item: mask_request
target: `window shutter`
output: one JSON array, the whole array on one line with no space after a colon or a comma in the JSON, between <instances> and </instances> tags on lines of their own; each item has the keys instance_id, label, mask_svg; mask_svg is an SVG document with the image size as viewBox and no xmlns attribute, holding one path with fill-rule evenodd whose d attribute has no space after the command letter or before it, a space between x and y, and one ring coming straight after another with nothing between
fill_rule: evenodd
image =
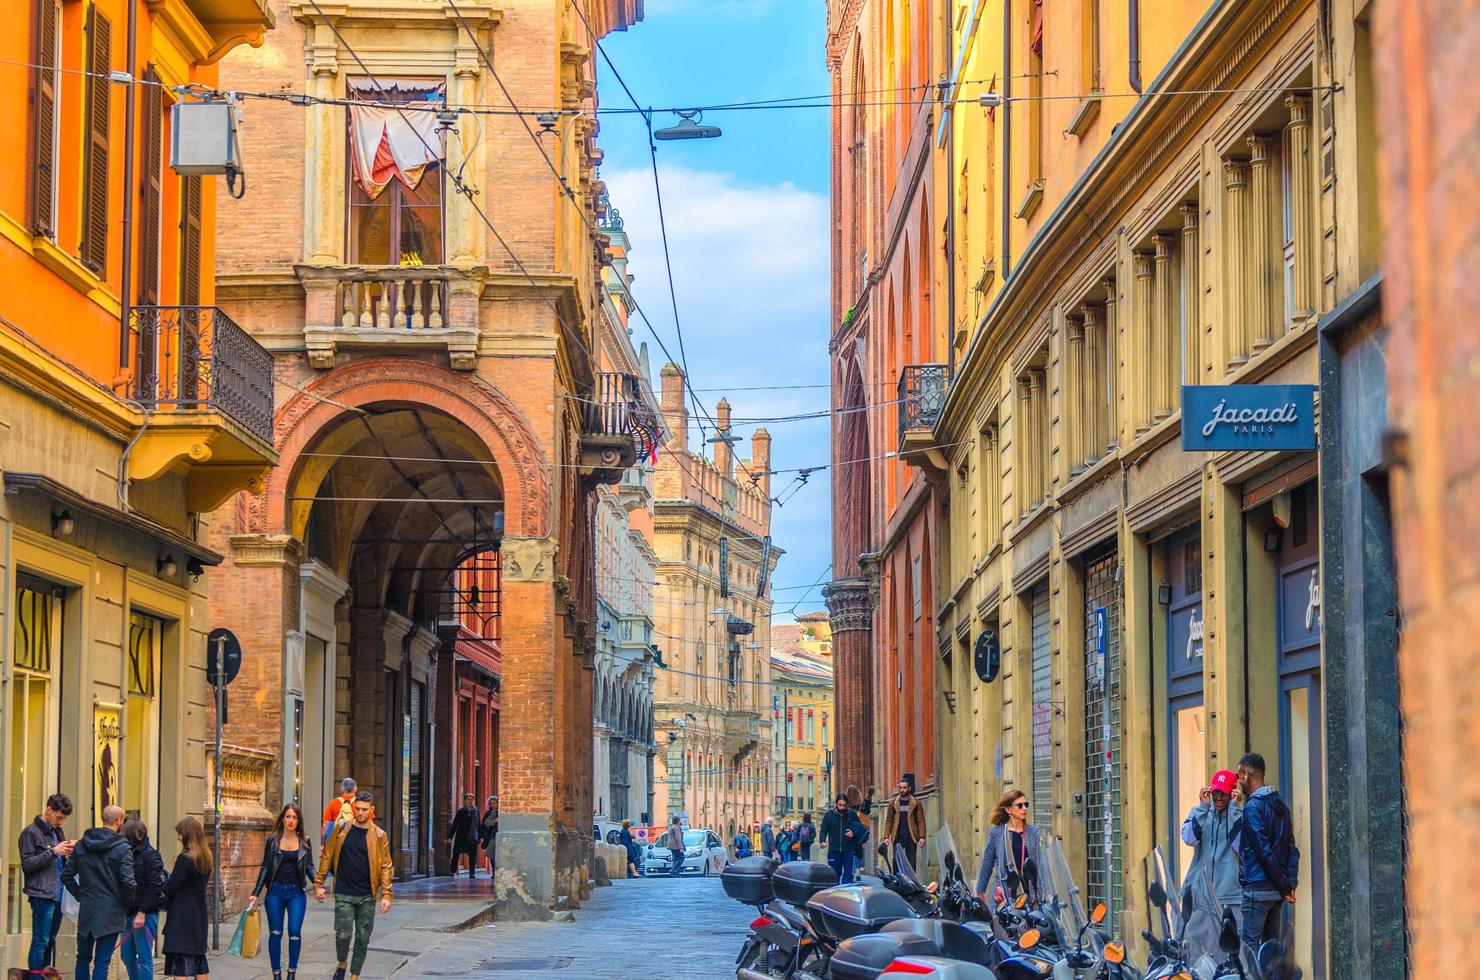
<instances>
[{"instance_id":1,"label":"window shutter","mask_svg":"<svg viewBox=\"0 0 1480 980\"><path fill-rule=\"evenodd\" d=\"M36 234L51 237L55 234L54 194L56 183L55 164L56 158L55 145L58 11L55 0L33 0L32 114L29 217L30 228Z\"/></svg>"},{"instance_id":2,"label":"window shutter","mask_svg":"<svg viewBox=\"0 0 1480 980\"><path fill-rule=\"evenodd\" d=\"M94 5L88 8L86 24L86 66L90 74L84 81L87 92L84 125L84 174L83 224L80 249L82 263L101 276L106 276L108 232L108 159L111 85L110 79L111 23Z\"/></svg>"},{"instance_id":3,"label":"window shutter","mask_svg":"<svg viewBox=\"0 0 1480 980\"><path fill-rule=\"evenodd\" d=\"M143 136L144 159L140 190L142 199L141 216L143 224L140 242L137 305L151 306L159 304L159 285L162 207L162 173L163 93L158 84L159 77L153 64L146 67L141 88L144 101Z\"/></svg>"},{"instance_id":4,"label":"window shutter","mask_svg":"<svg viewBox=\"0 0 1480 980\"><path fill-rule=\"evenodd\" d=\"M200 306L202 181L197 175L183 178L182 185L183 189L180 228L180 288L179 303L183 306Z\"/></svg>"}]
</instances>

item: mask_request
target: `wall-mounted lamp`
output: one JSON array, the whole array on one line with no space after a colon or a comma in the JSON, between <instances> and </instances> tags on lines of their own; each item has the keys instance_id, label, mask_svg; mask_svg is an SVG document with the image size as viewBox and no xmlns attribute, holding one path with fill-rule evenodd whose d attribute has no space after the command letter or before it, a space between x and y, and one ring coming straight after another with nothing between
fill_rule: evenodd
<instances>
[{"instance_id":1,"label":"wall-mounted lamp","mask_svg":"<svg viewBox=\"0 0 1480 980\"><path fill-rule=\"evenodd\" d=\"M51 524L53 533L62 536L70 536L75 530L75 521L66 509L52 515Z\"/></svg>"},{"instance_id":2,"label":"wall-mounted lamp","mask_svg":"<svg viewBox=\"0 0 1480 980\"><path fill-rule=\"evenodd\" d=\"M198 559L192 558L188 558L186 564L186 572L191 576L192 582L197 582L204 571L204 566Z\"/></svg>"},{"instance_id":3,"label":"wall-mounted lamp","mask_svg":"<svg viewBox=\"0 0 1480 980\"><path fill-rule=\"evenodd\" d=\"M172 578L176 575L178 569L175 561L172 555L166 555L157 559L157 575L161 577Z\"/></svg>"},{"instance_id":4,"label":"wall-mounted lamp","mask_svg":"<svg viewBox=\"0 0 1480 980\"><path fill-rule=\"evenodd\" d=\"M1164 578L1162 582L1159 586L1157 595L1159 604L1164 606L1170 604L1172 596L1172 588L1169 579Z\"/></svg>"},{"instance_id":5,"label":"wall-mounted lamp","mask_svg":"<svg viewBox=\"0 0 1480 980\"><path fill-rule=\"evenodd\" d=\"M1266 553L1275 553L1280 550L1282 538L1282 528L1276 525L1271 525L1266 531L1264 537L1264 549Z\"/></svg>"}]
</instances>

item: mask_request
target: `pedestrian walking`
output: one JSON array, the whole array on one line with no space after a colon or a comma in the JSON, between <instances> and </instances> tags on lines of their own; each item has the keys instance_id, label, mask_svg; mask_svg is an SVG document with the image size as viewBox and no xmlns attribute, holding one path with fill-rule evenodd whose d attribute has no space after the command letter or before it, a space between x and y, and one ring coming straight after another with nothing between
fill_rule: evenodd
<instances>
[{"instance_id":1,"label":"pedestrian walking","mask_svg":"<svg viewBox=\"0 0 1480 980\"><path fill-rule=\"evenodd\" d=\"M213 857L202 826L194 817L185 817L174 826L181 851L164 886L166 920L163 933L164 972L167 977L205 979L210 971L207 953L207 934L209 918L207 902L207 888L211 874Z\"/></svg>"},{"instance_id":2,"label":"pedestrian walking","mask_svg":"<svg viewBox=\"0 0 1480 980\"><path fill-rule=\"evenodd\" d=\"M56 941L61 923L62 874L66 859L73 853L74 843L66 839L62 826L73 810L73 803L66 794L56 793L48 798L42 812L19 833L19 849L23 879L23 890L29 901L32 915L31 940L28 955L28 969L34 972L54 966Z\"/></svg>"},{"instance_id":3,"label":"pedestrian walking","mask_svg":"<svg viewBox=\"0 0 1480 980\"><path fill-rule=\"evenodd\" d=\"M125 811L117 805L109 805L103 810L101 827L90 828L82 836L62 872L63 885L78 900L76 980L107 980L110 962L120 934L124 931L128 910L133 901L136 884L132 851L126 839L119 832L125 820Z\"/></svg>"},{"instance_id":4,"label":"pedestrian walking","mask_svg":"<svg viewBox=\"0 0 1480 980\"><path fill-rule=\"evenodd\" d=\"M786 821L781 831L777 836L777 847L780 856L779 860L783 863L793 860L793 843L794 831L791 821Z\"/></svg>"},{"instance_id":5,"label":"pedestrian walking","mask_svg":"<svg viewBox=\"0 0 1480 980\"><path fill-rule=\"evenodd\" d=\"M761 831L761 854L779 860L779 855L776 844L776 836L773 818L767 816Z\"/></svg>"},{"instance_id":6,"label":"pedestrian walking","mask_svg":"<svg viewBox=\"0 0 1480 980\"><path fill-rule=\"evenodd\" d=\"M890 798L886 807L881 842L893 857L893 845L898 844L913 870L920 871L918 856L926 848L926 824L923 804L914 796L914 778L912 773L902 775L895 794Z\"/></svg>"},{"instance_id":7,"label":"pedestrian walking","mask_svg":"<svg viewBox=\"0 0 1480 980\"><path fill-rule=\"evenodd\" d=\"M1189 813L1181 826L1180 835L1183 843L1195 849L1182 888L1184 907L1190 902L1192 909L1206 914L1199 917L1201 924L1219 928L1222 908L1232 908L1241 921L1241 893L1238 870L1239 858L1232 845L1242 826L1242 806L1235 798L1238 791L1236 773L1222 769L1214 774L1209 786L1199 791L1199 802Z\"/></svg>"},{"instance_id":8,"label":"pedestrian walking","mask_svg":"<svg viewBox=\"0 0 1480 980\"><path fill-rule=\"evenodd\" d=\"M811 812L803 813L801 824L800 824L797 831L797 841L799 845L798 859L804 861L811 861L811 852L817 836L817 828L813 821Z\"/></svg>"},{"instance_id":9,"label":"pedestrian walking","mask_svg":"<svg viewBox=\"0 0 1480 980\"><path fill-rule=\"evenodd\" d=\"M269 931L268 950L274 980L282 980L282 940L285 924L288 937L288 980L295 980L302 942L302 928L307 906L307 889L315 873L310 843L304 832L303 814L297 805L289 803L283 807L265 843L262 862L249 902L250 909L265 895L264 901Z\"/></svg>"},{"instance_id":10,"label":"pedestrian walking","mask_svg":"<svg viewBox=\"0 0 1480 980\"><path fill-rule=\"evenodd\" d=\"M479 843L485 854L491 878L495 871L496 840L499 818L498 795L490 795L487 800L480 824Z\"/></svg>"},{"instance_id":11,"label":"pedestrian walking","mask_svg":"<svg viewBox=\"0 0 1480 980\"><path fill-rule=\"evenodd\" d=\"M1016 874L1020 889L1026 884L1026 865L1030 859L1038 872L1034 890L1045 897L1052 893L1039 850L1039 827L1028 823L1029 801L1022 789L1013 789L1003 795L990 819L991 826L984 849L975 891L981 900L990 904L1013 897L1018 889L1009 889L1007 883L1010 872ZM989 897L985 894L989 878L995 871L997 888L1003 894Z\"/></svg>"},{"instance_id":12,"label":"pedestrian walking","mask_svg":"<svg viewBox=\"0 0 1480 980\"><path fill-rule=\"evenodd\" d=\"M351 816L351 807L357 793L357 784L355 779L346 776L341 782L341 793L327 804L323 817L321 843L327 843L331 832L337 825L350 822Z\"/></svg>"},{"instance_id":13,"label":"pedestrian walking","mask_svg":"<svg viewBox=\"0 0 1480 980\"><path fill-rule=\"evenodd\" d=\"M862 824L866 831L871 831L872 813L872 808L874 804L874 787L870 784L866 794L860 791L856 785L850 784L845 791L849 806L853 811L858 821ZM857 854L857 859L855 863L855 870L863 870L869 857L865 851L860 850Z\"/></svg>"},{"instance_id":14,"label":"pedestrian walking","mask_svg":"<svg viewBox=\"0 0 1480 980\"><path fill-rule=\"evenodd\" d=\"M624 848L625 858L628 865L628 871L629 877L634 878L639 876L638 867L640 863L639 856L639 850L631 831L631 820L623 819L618 835L618 844Z\"/></svg>"},{"instance_id":15,"label":"pedestrian walking","mask_svg":"<svg viewBox=\"0 0 1480 980\"><path fill-rule=\"evenodd\" d=\"M463 799L463 805L458 809L448 830L447 837L451 844L452 852L452 877L457 877L460 860L466 858L469 879L475 877L475 872L478 861L478 839L481 827L481 819L476 803L476 796L472 793L466 793Z\"/></svg>"},{"instance_id":16,"label":"pedestrian walking","mask_svg":"<svg viewBox=\"0 0 1480 980\"><path fill-rule=\"evenodd\" d=\"M834 807L825 814L820 824L820 835L826 850L827 862L836 874L840 884L850 884L853 880L853 867L858 835L863 826L848 803L848 796L840 792L835 798Z\"/></svg>"},{"instance_id":17,"label":"pedestrian walking","mask_svg":"<svg viewBox=\"0 0 1480 980\"><path fill-rule=\"evenodd\" d=\"M1300 853L1295 841L1291 811L1276 789L1264 783L1265 761L1259 753L1248 753L1240 759L1237 769L1239 787L1244 795L1241 830L1233 840L1233 847L1238 852L1242 915L1240 938L1246 947L1256 951L1263 941L1280 937L1283 907L1296 901Z\"/></svg>"},{"instance_id":18,"label":"pedestrian walking","mask_svg":"<svg viewBox=\"0 0 1480 980\"><path fill-rule=\"evenodd\" d=\"M119 955L130 980L152 980L154 973L154 941L159 933L159 914L164 906L165 869L160 852L150 843L147 826L141 820L134 818L125 821L121 833L131 846L136 886L134 900L129 909L126 931L119 945Z\"/></svg>"},{"instance_id":19,"label":"pedestrian walking","mask_svg":"<svg viewBox=\"0 0 1480 980\"><path fill-rule=\"evenodd\" d=\"M335 875L334 914L337 966L332 980L345 980L346 971L357 980L365 960L378 906L380 913L388 912L391 905L393 870L387 833L373 823L373 795L361 790L352 805L352 821L338 827L323 850L315 880L315 900L325 901L324 881L329 872Z\"/></svg>"},{"instance_id":20,"label":"pedestrian walking","mask_svg":"<svg viewBox=\"0 0 1480 980\"><path fill-rule=\"evenodd\" d=\"M671 859L670 876L675 877L681 876L684 862L683 830L678 817L674 815L667 830L668 846Z\"/></svg>"}]
</instances>

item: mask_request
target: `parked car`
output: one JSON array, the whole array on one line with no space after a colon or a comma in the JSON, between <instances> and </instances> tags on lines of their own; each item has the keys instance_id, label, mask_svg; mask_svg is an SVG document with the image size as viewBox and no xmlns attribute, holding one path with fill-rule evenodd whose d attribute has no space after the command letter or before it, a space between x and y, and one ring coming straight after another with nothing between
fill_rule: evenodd
<instances>
[{"instance_id":1,"label":"parked car","mask_svg":"<svg viewBox=\"0 0 1480 980\"><path fill-rule=\"evenodd\" d=\"M722 870L727 859L727 852L719 839L713 832L703 829L688 829L682 834L685 854L681 873L695 872L706 877L717 874ZM671 873L671 855L668 843L668 833L665 832L649 845L644 856L644 872L649 875L662 875Z\"/></svg>"},{"instance_id":2,"label":"parked car","mask_svg":"<svg viewBox=\"0 0 1480 980\"><path fill-rule=\"evenodd\" d=\"M620 822L605 820L594 820L593 825L593 840L598 841L603 841L609 844L617 844L621 827Z\"/></svg>"}]
</instances>

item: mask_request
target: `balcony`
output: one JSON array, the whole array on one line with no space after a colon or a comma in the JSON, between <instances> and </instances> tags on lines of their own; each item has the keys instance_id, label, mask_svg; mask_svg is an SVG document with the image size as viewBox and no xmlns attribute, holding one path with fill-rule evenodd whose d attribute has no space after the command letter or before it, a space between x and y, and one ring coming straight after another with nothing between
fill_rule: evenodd
<instances>
[{"instance_id":1,"label":"balcony","mask_svg":"<svg viewBox=\"0 0 1480 980\"><path fill-rule=\"evenodd\" d=\"M920 467L929 474L943 474L947 467L945 456L936 443L933 429L944 408L949 387L948 369L944 364L907 365L902 370L897 390L899 425L898 454L908 465Z\"/></svg>"},{"instance_id":2,"label":"balcony","mask_svg":"<svg viewBox=\"0 0 1480 980\"><path fill-rule=\"evenodd\" d=\"M260 492L267 472L276 462L273 440L274 400L274 364L272 356L219 308L208 306L138 306L130 311L136 370L133 399L152 414L129 455L129 477L145 482L182 467L187 475L187 501L190 511L212 511L238 490Z\"/></svg>"},{"instance_id":3,"label":"balcony","mask_svg":"<svg viewBox=\"0 0 1480 980\"><path fill-rule=\"evenodd\" d=\"M478 330L478 302L487 270L439 266L298 266L295 270L305 292L304 337L310 364L317 369L331 369L341 348L446 349L453 370L472 370L476 365Z\"/></svg>"},{"instance_id":4,"label":"balcony","mask_svg":"<svg viewBox=\"0 0 1480 980\"><path fill-rule=\"evenodd\" d=\"M592 393L582 401L581 472L595 483L611 485L621 482L623 473L639 460L648 457L655 451L661 431L661 423L644 391L640 377L635 375L619 373L596 374Z\"/></svg>"},{"instance_id":5,"label":"balcony","mask_svg":"<svg viewBox=\"0 0 1480 980\"><path fill-rule=\"evenodd\" d=\"M753 712L739 711L731 711L726 713L724 721L724 730L725 752L727 758L735 759L749 753L759 743L760 727L760 717Z\"/></svg>"}]
</instances>

